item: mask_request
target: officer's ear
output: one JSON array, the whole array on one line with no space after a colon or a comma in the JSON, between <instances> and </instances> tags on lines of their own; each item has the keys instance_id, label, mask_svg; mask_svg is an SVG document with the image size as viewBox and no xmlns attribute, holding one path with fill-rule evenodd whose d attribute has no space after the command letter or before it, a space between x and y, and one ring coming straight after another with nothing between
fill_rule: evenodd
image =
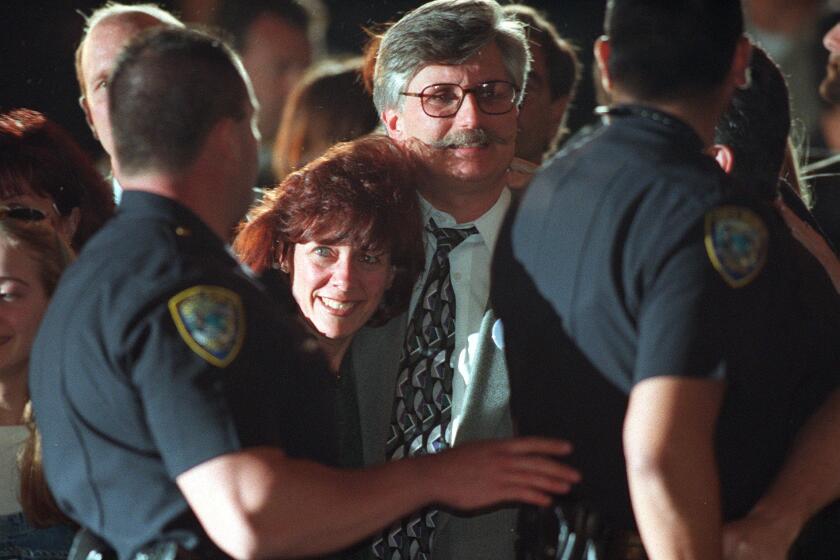
<instances>
[{"instance_id":1,"label":"officer's ear","mask_svg":"<svg viewBox=\"0 0 840 560\"><path fill-rule=\"evenodd\" d=\"M732 83L737 87L741 89L746 89L751 86L750 63L752 55L752 45L746 36L741 36L738 42L734 53L730 71Z\"/></svg>"},{"instance_id":2,"label":"officer's ear","mask_svg":"<svg viewBox=\"0 0 840 560\"><path fill-rule=\"evenodd\" d=\"M707 154L713 157L721 167L727 174L731 172L734 165L734 155L730 147L722 144L714 144L707 150Z\"/></svg>"},{"instance_id":3,"label":"officer's ear","mask_svg":"<svg viewBox=\"0 0 840 560\"><path fill-rule=\"evenodd\" d=\"M597 63L602 87L608 93L612 91L613 87L612 79L609 73L609 62L611 47L608 36L602 35L595 41L594 48L594 56Z\"/></svg>"}]
</instances>

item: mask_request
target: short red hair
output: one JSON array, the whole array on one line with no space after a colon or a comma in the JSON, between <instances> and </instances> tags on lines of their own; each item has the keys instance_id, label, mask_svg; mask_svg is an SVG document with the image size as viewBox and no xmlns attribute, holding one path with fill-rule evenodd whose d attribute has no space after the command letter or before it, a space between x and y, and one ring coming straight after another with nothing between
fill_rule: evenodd
<instances>
[{"instance_id":1,"label":"short red hair","mask_svg":"<svg viewBox=\"0 0 840 560\"><path fill-rule=\"evenodd\" d=\"M395 271L394 283L384 296L383 304L371 319L371 324L381 324L407 308L412 287L424 266L422 223L416 192L416 172L411 156L386 136L370 135L356 140L335 145L321 157L289 175L275 188L267 192L261 203L249 214L250 220L241 224L233 246L240 259L258 274L288 259L295 244L316 241L328 244L346 244L368 250L389 252Z\"/></svg>"},{"instance_id":2,"label":"short red hair","mask_svg":"<svg viewBox=\"0 0 840 560\"><path fill-rule=\"evenodd\" d=\"M88 156L78 145L66 130L37 111L26 109L16 109L0 115L0 196L7 197L30 193L51 198L61 215L66 216L75 208L80 208L80 222L72 241L73 248L78 251L89 238L112 216L114 211L113 190L96 169Z\"/></svg>"}]
</instances>

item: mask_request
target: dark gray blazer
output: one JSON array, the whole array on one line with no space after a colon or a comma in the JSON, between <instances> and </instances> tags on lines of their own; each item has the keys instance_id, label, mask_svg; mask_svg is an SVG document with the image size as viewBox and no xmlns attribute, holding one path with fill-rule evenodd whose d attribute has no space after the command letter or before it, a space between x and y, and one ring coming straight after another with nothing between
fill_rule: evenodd
<instances>
[{"instance_id":1,"label":"dark gray blazer","mask_svg":"<svg viewBox=\"0 0 840 560\"><path fill-rule=\"evenodd\" d=\"M390 423L400 356L407 319L404 313L380 328L363 328L353 339L352 356L356 379L365 465L377 464L385 461L385 440ZM512 425L509 408L509 384L503 350L493 339L493 329L497 319L492 310L488 310L482 320L475 360L475 376L466 387L462 402L453 402L453 416L462 416L453 445L476 440L507 437L512 436ZM450 512L440 516L440 523L435 534L433 560L505 560L514 558L516 511L513 507L481 515L467 516Z\"/></svg>"}]
</instances>

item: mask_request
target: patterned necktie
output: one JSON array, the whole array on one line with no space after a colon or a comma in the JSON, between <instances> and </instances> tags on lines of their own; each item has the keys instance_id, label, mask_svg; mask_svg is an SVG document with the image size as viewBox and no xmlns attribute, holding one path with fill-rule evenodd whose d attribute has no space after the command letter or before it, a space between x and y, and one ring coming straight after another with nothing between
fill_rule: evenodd
<instances>
[{"instance_id":1,"label":"patterned necktie","mask_svg":"<svg viewBox=\"0 0 840 560\"><path fill-rule=\"evenodd\" d=\"M467 238L479 231L474 227L463 229L439 228L431 218L427 228L436 238L436 248L424 286L408 325L397 381L395 402L386 447L386 457L390 460L439 452L449 447L451 439L451 410L453 370L450 364L455 342L455 297L450 278L449 252ZM390 560L429 560L437 510L426 509L392 525L373 545L375 557Z\"/></svg>"}]
</instances>

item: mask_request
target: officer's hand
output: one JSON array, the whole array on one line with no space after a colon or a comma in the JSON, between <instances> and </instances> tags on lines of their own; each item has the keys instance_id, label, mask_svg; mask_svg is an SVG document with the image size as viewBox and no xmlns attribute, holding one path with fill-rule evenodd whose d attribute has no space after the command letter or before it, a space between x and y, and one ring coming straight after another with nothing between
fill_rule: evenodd
<instances>
[{"instance_id":1,"label":"officer's hand","mask_svg":"<svg viewBox=\"0 0 840 560\"><path fill-rule=\"evenodd\" d=\"M531 437L470 443L424 458L429 461L427 472L435 501L460 510L480 509L505 502L519 502L542 506L550 505L553 495L567 493L573 484L581 479L580 474L572 468L557 461L557 457L568 455L573 448L568 442L552 439Z\"/></svg>"},{"instance_id":2,"label":"officer's hand","mask_svg":"<svg viewBox=\"0 0 840 560\"><path fill-rule=\"evenodd\" d=\"M539 166L521 158L514 157L506 172L506 186L513 190L518 190L526 188L532 179Z\"/></svg>"},{"instance_id":3,"label":"officer's hand","mask_svg":"<svg viewBox=\"0 0 840 560\"><path fill-rule=\"evenodd\" d=\"M789 228L794 238L798 240L821 264L829 276L836 290L840 294L840 261L825 239L808 224L801 219L779 199L775 203L777 210Z\"/></svg>"},{"instance_id":4,"label":"officer's hand","mask_svg":"<svg viewBox=\"0 0 840 560\"><path fill-rule=\"evenodd\" d=\"M724 526L723 537L723 560L786 560L788 551L792 545L798 533L798 527L782 518L770 517L765 517L759 514L751 513L745 517Z\"/></svg>"}]
</instances>

